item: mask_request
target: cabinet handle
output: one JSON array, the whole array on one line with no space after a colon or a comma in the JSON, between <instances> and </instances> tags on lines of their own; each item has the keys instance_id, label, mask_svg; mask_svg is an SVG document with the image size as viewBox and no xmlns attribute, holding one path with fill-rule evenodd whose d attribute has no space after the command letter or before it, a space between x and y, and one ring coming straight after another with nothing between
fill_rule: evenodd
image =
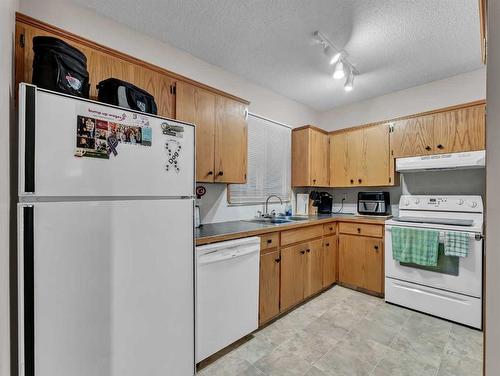
<instances>
[{"instance_id":1,"label":"cabinet handle","mask_svg":"<svg viewBox=\"0 0 500 376\"><path fill-rule=\"evenodd\" d=\"M358 182L361 183L362 183L362 179L358 179Z\"/></svg>"},{"instance_id":2,"label":"cabinet handle","mask_svg":"<svg viewBox=\"0 0 500 376\"><path fill-rule=\"evenodd\" d=\"M305 254L305 251L300 251L301 254Z\"/></svg>"},{"instance_id":3,"label":"cabinet handle","mask_svg":"<svg viewBox=\"0 0 500 376\"><path fill-rule=\"evenodd\" d=\"M439 149L443 149L444 147L442 144L438 144L437 147Z\"/></svg>"},{"instance_id":4,"label":"cabinet handle","mask_svg":"<svg viewBox=\"0 0 500 376\"><path fill-rule=\"evenodd\" d=\"M208 171L207 175L210 175L208 176L213 175L213 171Z\"/></svg>"},{"instance_id":5,"label":"cabinet handle","mask_svg":"<svg viewBox=\"0 0 500 376\"><path fill-rule=\"evenodd\" d=\"M357 232L360 233L361 232L361 228L357 228Z\"/></svg>"},{"instance_id":6,"label":"cabinet handle","mask_svg":"<svg viewBox=\"0 0 500 376\"><path fill-rule=\"evenodd\" d=\"M310 249L307 249L306 252L309 253L310 253Z\"/></svg>"},{"instance_id":7,"label":"cabinet handle","mask_svg":"<svg viewBox=\"0 0 500 376\"><path fill-rule=\"evenodd\" d=\"M267 244L271 244L272 243L272 239L268 239L267 242Z\"/></svg>"},{"instance_id":8,"label":"cabinet handle","mask_svg":"<svg viewBox=\"0 0 500 376\"><path fill-rule=\"evenodd\" d=\"M424 148L428 151L432 150L433 149L429 146L427 146Z\"/></svg>"},{"instance_id":9,"label":"cabinet handle","mask_svg":"<svg viewBox=\"0 0 500 376\"><path fill-rule=\"evenodd\" d=\"M376 245L375 247L374 245L374 249L377 250L380 248Z\"/></svg>"},{"instance_id":10,"label":"cabinet handle","mask_svg":"<svg viewBox=\"0 0 500 376\"><path fill-rule=\"evenodd\" d=\"M280 262L280 258L274 260L276 261L274 262L279 263Z\"/></svg>"},{"instance_id":11,"label":"cabinet handle","mask_svg":"<svg viewBox=\"0 0 500 376\"><path fill-rule=\"evenodd\" d=\"M224 172L223 174L223 171L219 171L218 174L218 176L223 176Z\"/></svg>"},{"instance_id":12,"label":"cabinet handle","mask_svg":"<svg viewBox=\"0 0 500 376\"><path fill-rule=\"evenodd\" d=\"M326 243L326 246L329 246L330 244L331 243Z\"/></svg>"},{"instance_id":13,"label":"cabinet handle","mask_svg":"<svg viewBox=\"0 0 500 376\"><path fill-rule=\"evenodd\" d=\"M353 184L354 182L353 178L352 180L351 178L350 183Z\"/></svg>"}]
</instances>

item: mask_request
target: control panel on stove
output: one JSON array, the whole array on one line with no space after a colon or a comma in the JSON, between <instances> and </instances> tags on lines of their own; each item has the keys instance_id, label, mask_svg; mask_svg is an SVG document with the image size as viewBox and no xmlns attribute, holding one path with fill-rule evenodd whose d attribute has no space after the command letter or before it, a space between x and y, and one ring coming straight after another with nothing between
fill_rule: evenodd
<instances>
[{"instance_id":1,"label":"control panel on stove","mask_svg":"<svg viewBox=\"0 0 500 376\"><path fill-rule=\"evenodd\" d=\"M418 210L434 210L445 211L468 212L483 212L483 205L481 196L423 196L403 195L400 200L399 209Z\"/></svg>"}]
</instances>

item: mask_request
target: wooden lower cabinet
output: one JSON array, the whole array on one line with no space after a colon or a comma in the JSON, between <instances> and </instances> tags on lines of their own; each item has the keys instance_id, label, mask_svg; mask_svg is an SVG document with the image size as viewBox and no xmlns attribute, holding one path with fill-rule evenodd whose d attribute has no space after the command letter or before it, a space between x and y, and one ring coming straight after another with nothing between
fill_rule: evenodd
<instances>
[{"instance_id":1,"label":"wooden lower cabinet","mask_svg":"<svg viewBox=\"0 0 500 376\"><path fill-rule=\"evenodd\" d=\"M280 310L280 251L276 249L275 250L271 250L266 253L261 254L260 261L259 310L259 324L263 324L279 314Z\"/></svg>"},{"instance_id":2,"label":"wooden lower cabinet","mask_svg":"<svg viewBox=\"0 0 500 376\"><path fill-rule=\"evenodd\" d=\"M300 302L304 296L304 276L305 254L308 247L308 242L293 246L285 247L281 249L281 277L280 306L281 311L284 311Z\"/></svg>"},{"instance_id":3,"label":"wooden lower cabinet","mask_svg":"<svg viewBox=\"0 0 500 376\"><path fill-rule=\"evenodd\" d=\"M332 236L324 238L323 243L323 276L322 287L326 287L331 285L337 281L337 236Z\"/></svg>"},{"instance_id":4,"label":"wooden lower cabinet","mask_svg":"<svg viewBox=\"0 0 500 376\"><path fill-rule=\"evenodd\" d=\"M309 242L306 250L304 268L304 294L303 298L306 298L320 291L323 286L323 244L321 239Z\"/></svg>"},{"instance_id":5,"label":"wooden lower cabinet","mask_svg":"<svg viewBox=\"0 0 500 376\"><path fill-rule=\"evenodd\" d=\"M383 240L379 238L351 235L341 234L339 237L339 282L345 283L352 286L362 288L379 294L383 293Z\"/></svg>"}]
</instances>

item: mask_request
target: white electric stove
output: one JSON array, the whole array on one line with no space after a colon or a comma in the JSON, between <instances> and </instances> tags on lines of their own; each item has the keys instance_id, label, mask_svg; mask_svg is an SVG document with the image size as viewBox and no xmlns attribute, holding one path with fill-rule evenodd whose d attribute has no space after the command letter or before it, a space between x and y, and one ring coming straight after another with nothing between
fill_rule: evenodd
<instances>
[{"instance_id":1,"label":"white electric stove","mask_svg":"<svg viewBox=\"0 0 500 376\"><path fill-rule=\"evenodd\" d=\"M398 217L385 221L385 297L386 301L480 329L482 328L482 277L483 255L483 224L484 210L481 196L413 196L403 195L400 200ZM446 231L466 232L469 236L470 246L468 256L464 258L440 254L437 267L424 267L413 264L403 264L393 259L391 229L396 226L438 230L440 234L440 241L443 241Z\"/></svg>"}]
</instances>

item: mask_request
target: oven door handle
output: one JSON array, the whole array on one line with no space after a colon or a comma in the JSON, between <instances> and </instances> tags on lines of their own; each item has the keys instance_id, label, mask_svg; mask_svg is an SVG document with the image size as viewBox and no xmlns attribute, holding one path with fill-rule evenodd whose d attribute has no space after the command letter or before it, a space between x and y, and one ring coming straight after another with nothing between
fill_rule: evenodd
<instances>
[{"instance_id":1,"label":"oven door handle","mask_svg":"<svg viewBox=\"0 0 500 376\"><path fill-rule=\"evenodd\" d=\"M481 241L485 239L485 236L481 233L476 232L474 233L470 233L469 231L470 236L476 240L477 241ZM423 229L434 230L436 229L430 228L415 227L405 226L395 226L398 227L403 227L414 228ZM385 227L386 231L387 231L391 232L393 226L389 225L386 225ZM440 231L440 236L445 232L447 231Z\"/></svg>"}]
</instances>

